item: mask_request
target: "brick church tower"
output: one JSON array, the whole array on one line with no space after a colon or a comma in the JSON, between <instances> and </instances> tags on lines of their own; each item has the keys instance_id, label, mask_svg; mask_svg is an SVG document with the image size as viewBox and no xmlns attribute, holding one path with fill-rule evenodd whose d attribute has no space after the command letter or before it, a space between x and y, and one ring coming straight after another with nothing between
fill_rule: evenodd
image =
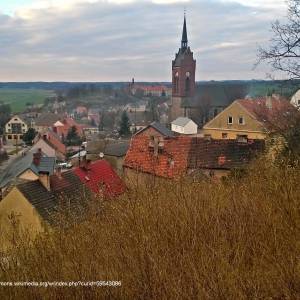
<instances>
[{"instance_id":1,"label":"brick church tower","mask_svg":"<svg viewBox=\"0 0 300 300\"><path fill-rule=\"evenodd\" d=\"M172 101L170 111L170 122L181 116L187 116L187 112L183 104L195 95L195 82L196 60L194 60L193 53L188 45L187 30L186 21L186 17L184 16L183 32L182 35L181 47L175 57L175 60L172 61Z\"/></svg>"}]
</instances>

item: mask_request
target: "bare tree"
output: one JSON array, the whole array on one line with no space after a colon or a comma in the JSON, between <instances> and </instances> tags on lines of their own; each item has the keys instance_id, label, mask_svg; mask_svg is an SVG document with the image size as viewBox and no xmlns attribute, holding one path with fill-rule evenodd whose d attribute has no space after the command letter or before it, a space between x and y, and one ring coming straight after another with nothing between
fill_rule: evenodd
<instances>
[{"instance_id":1,"label":"bare tree","mask_svg":"<svg viewBox=\"0 0 300 300\"><path fill-rule=\"evenodd\" d=\"M271 45L269 49L264 49L260 47L258 55L258 64L262 62L266 62L272 66L273 70L280 71L286 74L289 79L300 79L300 7L300 0L287 0L288 9L287 20L285 24L280 23L277 19L272 25L273 36L271 40Z\"/></svg>"}]
</instances>

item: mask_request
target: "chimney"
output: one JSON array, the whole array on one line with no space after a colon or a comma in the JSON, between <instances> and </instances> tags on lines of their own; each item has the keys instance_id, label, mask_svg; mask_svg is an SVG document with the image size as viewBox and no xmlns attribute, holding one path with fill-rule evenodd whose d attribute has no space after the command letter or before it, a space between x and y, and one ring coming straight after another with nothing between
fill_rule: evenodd
<instances>
[{"instance_id":1,"label":"chimney","mask_svg":"<svg viewBox=\"0 0 300 300\"><path fill-rule=\"evenodd\" d=\"M58 178L61 179L62 177L62 173L61 175L62 171L61 173L61 168L59 167L57 168L55 173Z\"/></svg>"},{"instance_id":2,"label":"chimney","mask_svg":"<svg viewBox=\"0 0 300 300\"><path fill-rule=\"evenodd\" d=\"M158 137L154 137L154 156L158 156L158 154L159 142Z\"/></svg>"},{"instance_id":3,"label":"chimney","mask_svg":"<svg viewBox=\"0 0 300 300\"><path fill-rule=\"evenodd\" d=\"M51 190L50 185L50 179L49 172L39 172L39 180L42 185L49 191Z\"/></svg>"},{"instance_id":4,"label":"chimney","mask_svg":"<svg viewBox=\"0 0 300 300\"><path fill-rule=\"evenodd\" d=\"M80 167L85 170L90 170L91 168L91 160L87 159L85 155L84 157L83 155Z\"/></svg>"},{"instance_id":5,"label":"chimney","mask_svg":"<svg viewBox=\"0 0 300 300\"><path fill-rule=\"evenodd\" d=\"M39 166L42 155L41 151L39 151L40 149L37 151L39 152L34 153L33 156L33 164L37 166Z\"/></svg>"}]
</instances>

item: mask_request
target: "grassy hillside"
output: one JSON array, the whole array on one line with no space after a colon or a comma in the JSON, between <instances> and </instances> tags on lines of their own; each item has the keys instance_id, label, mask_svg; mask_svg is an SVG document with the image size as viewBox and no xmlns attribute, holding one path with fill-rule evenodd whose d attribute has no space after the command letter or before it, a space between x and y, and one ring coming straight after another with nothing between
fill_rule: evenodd
<instances>
[{"instance_id":1,"label":"grassy hillside","mask_svg":"<svg viewBox=\"0 0 300 300\"><path fill-rule=\"evenodd\" d=\"M26 107L26 103L39 104L43 104L46 97L53 95L53 92L48 90L30 89L0 89L0 101L11 105L12 112L16 113L19 112L23 111Z\"/></svg>"},{"instance_id":2,"label":"grassy hillside","mask_svg":"<svg viewBox=\"0 0 300 300\"><path fill-rule=\"evenodd\" d=\"M178 182L155 183L147 188L136 186L121 199L102 203L100 200L85 223L71 227L67 230L57 230L44 235L30 248L25 244L17 246L19 239L15 239L15 246L12 251L10 263L0 263L0 281L83 281L116 280L122 281L122 287L20 288L0 287L0 298L23 299L201 299L300 299L300 169L271 167L264 162L250 169L248 177L241 179L235 179L219 184L207 182L196 183Z\"/></svg>"}]
</instances>

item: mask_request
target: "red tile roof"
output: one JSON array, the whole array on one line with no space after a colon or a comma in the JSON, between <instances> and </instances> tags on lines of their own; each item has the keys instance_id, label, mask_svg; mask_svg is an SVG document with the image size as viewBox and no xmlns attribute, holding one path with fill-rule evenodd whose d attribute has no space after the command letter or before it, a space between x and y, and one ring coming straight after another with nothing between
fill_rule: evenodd
<instances>
[{"instance_id":1,"label":"red tile roof","mask_svg":"<svg viewBox=\"0 0 300 300\"><path fill-rule=\"evenodd\" d=\"M164 140L163 155L159 154L155 157L153 148L149 147L150 139L147 135L136 135L131 142L129 150L126 155L124 163L124 166L138 170L147 173L153 174L157 176L168 178L173 178L182 176L185 172L187 168L188 154L191 146L191 138L181 136L179 137L170 139L170 138Z\"/></svg>"},{"instance_id":2,"label":"red tile roof","mask_svg":"<svg viewBox=\"0 0 300 300\"><path fill-rule=\"evenodd\" d=\"M66 151L66 146L61 142L59 138L54 132L50 131L49 130L46 134L46 142L56 150L64 155L66 154L67 150Z\"/></svg>"},{"instance_id":3,"label":"red tile roof","mask_svg":"<svg viewBox=\"0 0 300 300\"><path fill-rule=\"evenodd\" d=\"M54 131L60 136L62 136L66 137L71 127L75 126L79 135L82 135L82 130L83 126L77 123L74 119L67 117L60 122L64 125L62 126L54 126Z\"/></svg>"},{"instance_id":4,"label":"red tile roof","mask_svg":"<svg viewBox=\"0 0 300 300\"><path fill-rule=\"evenodd\" d=\"M126 155L124 163L124 167L166 178L177 178L183 176L190 170L194 170L198 168L203 169L229 169L242 166L248 163L252 157L252 152L262 151L264 147L264 141L249 141L246 145L235 140L217 140L207 141L202 138L182 136L164 138L161 148L157 155L154 154L154 149L151 144L151 137L146 134L140 134L133 137L131 141L130 147Z\"/></svg>"},{"instance_id":5,"label":"red tile roof","mask_svg":"<svg viewBox=\"0 0 300 300\"><path fill-rule=\"evenodd\" d=\"M89 163L87 167L78 167L73 170L74 174L76 174L85 185L94 193L98 194L102 194L107 197L114 197L120 195L125 192L126 188L125 184L121 179L116 173L108 162L104 160L100 160L93 163Z\"/></svg>"}]
</instances>

